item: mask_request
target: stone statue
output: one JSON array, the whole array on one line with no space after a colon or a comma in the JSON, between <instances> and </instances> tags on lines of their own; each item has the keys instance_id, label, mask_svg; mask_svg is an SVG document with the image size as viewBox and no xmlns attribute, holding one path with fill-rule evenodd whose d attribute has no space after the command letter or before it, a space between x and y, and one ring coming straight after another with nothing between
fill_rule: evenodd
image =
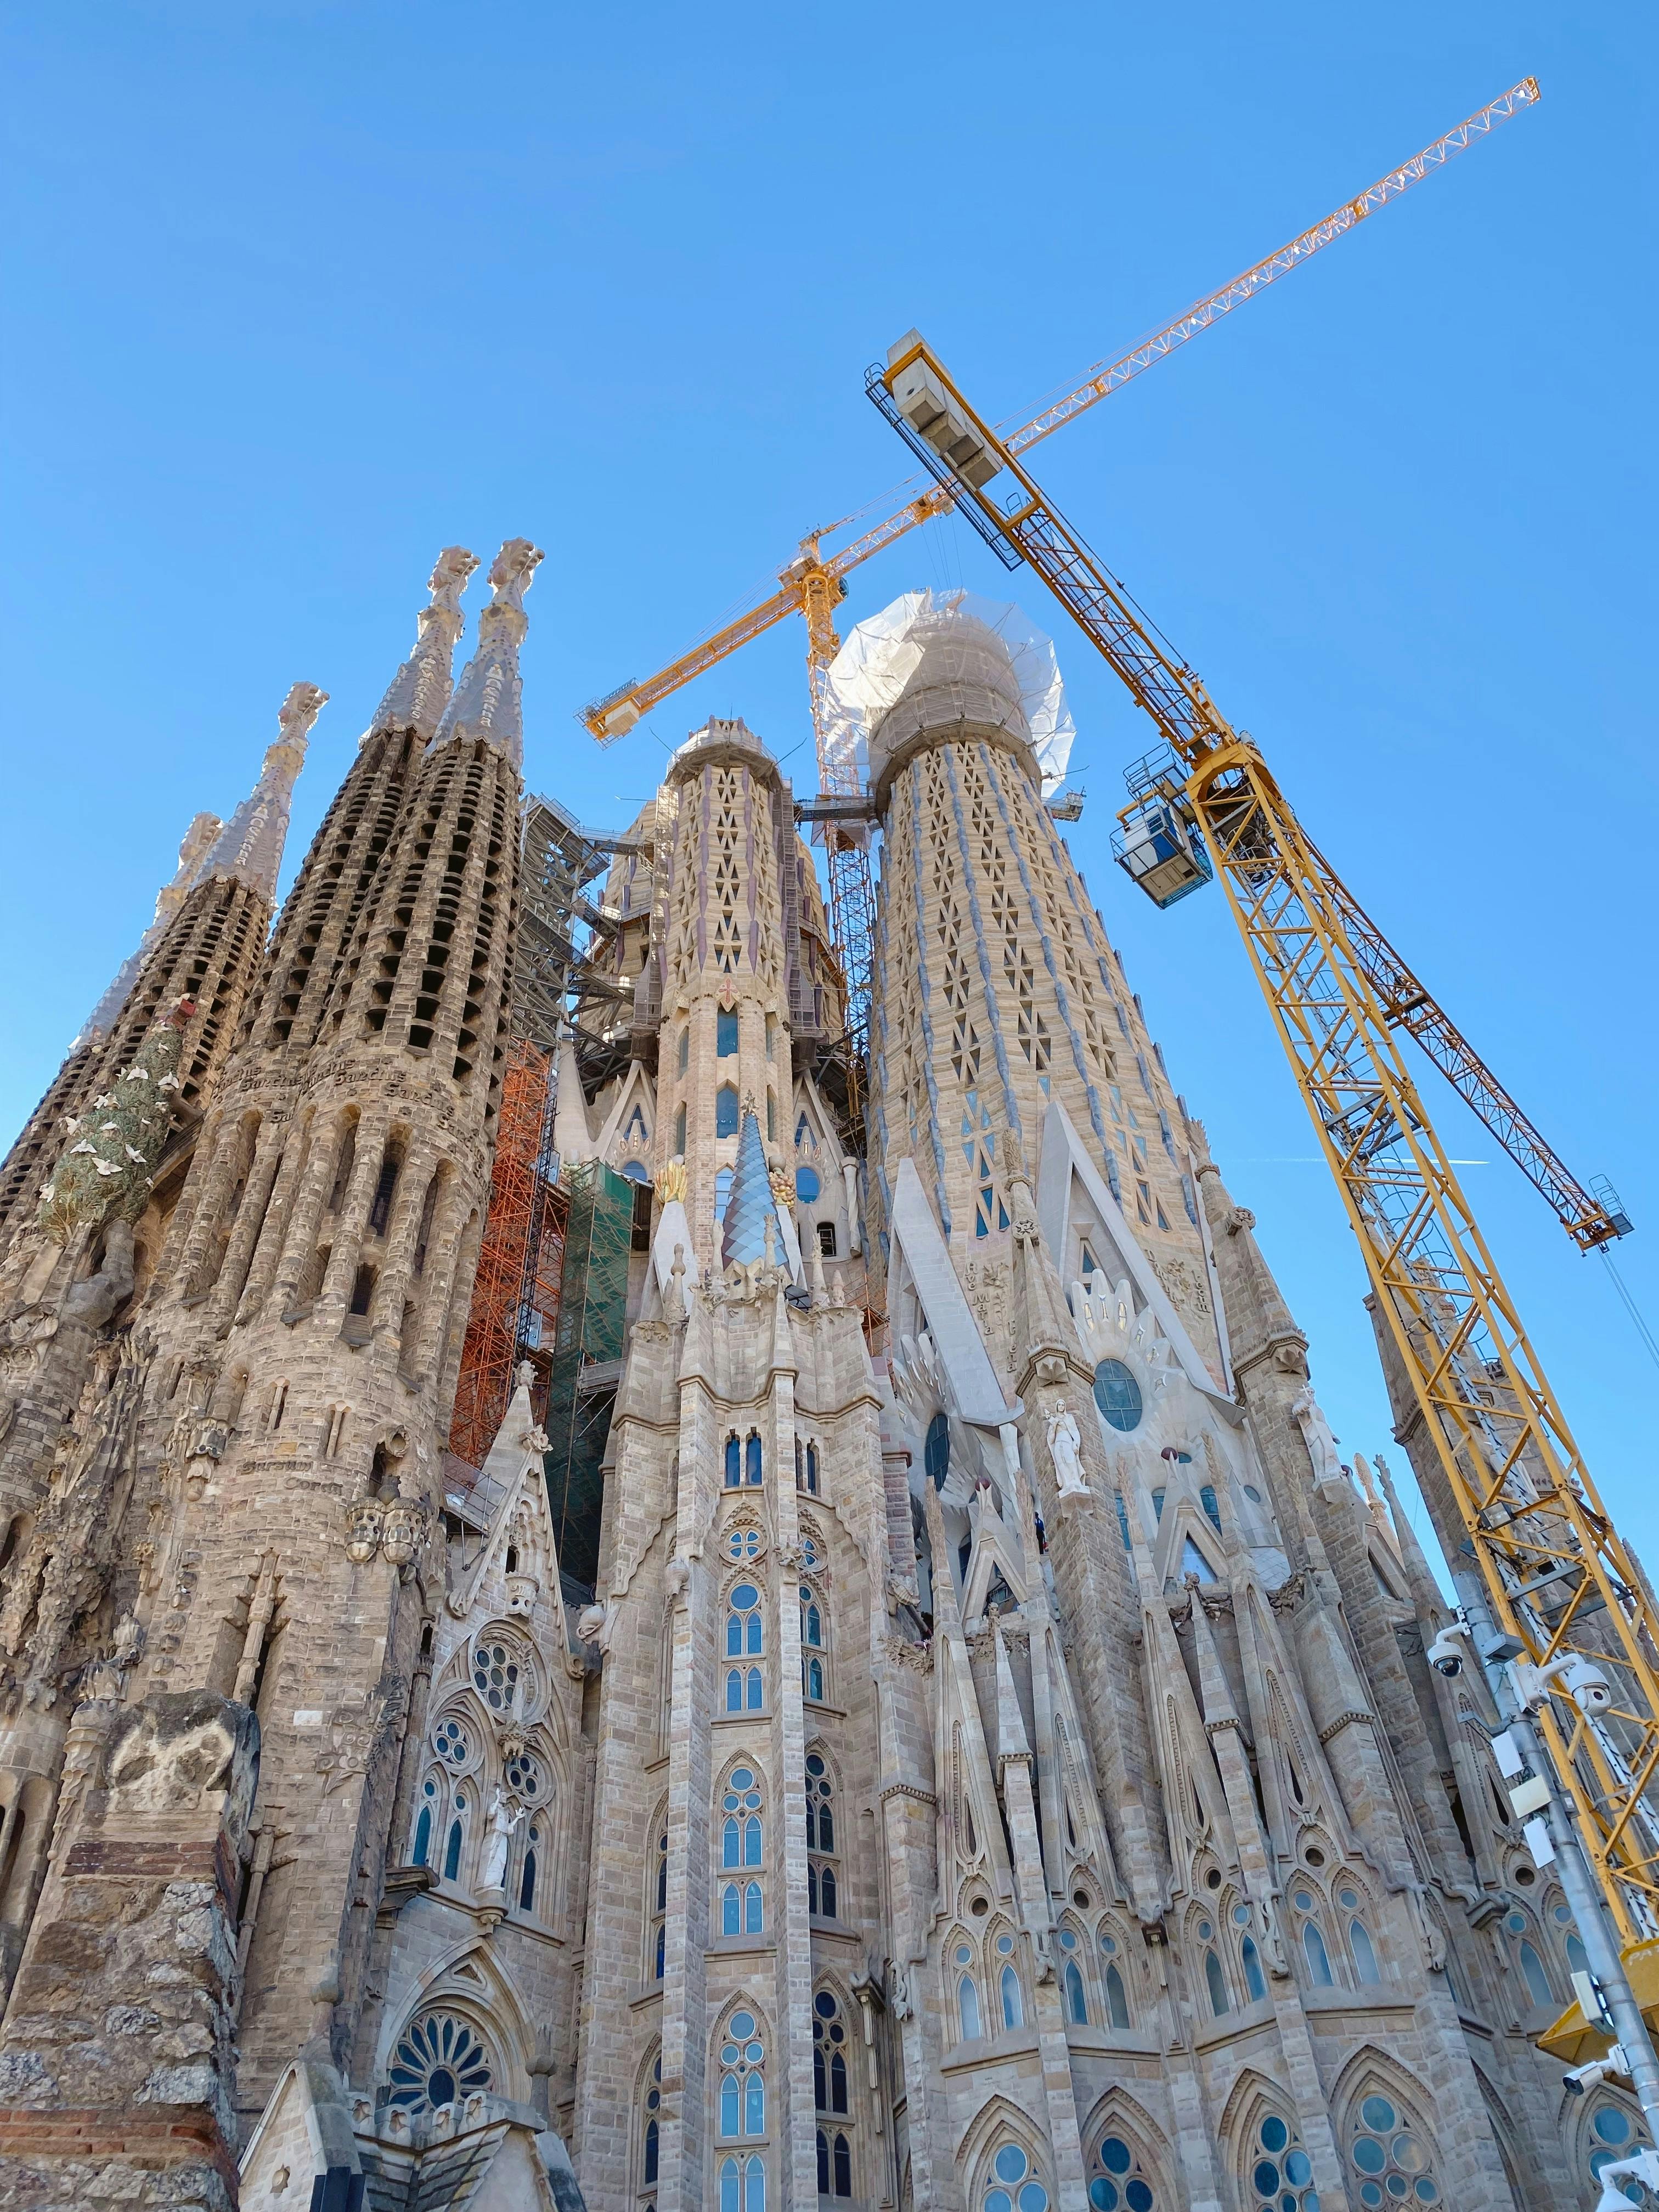
<instances>
[{"instance_id":1,"label":"stone statue","mask_svg":"<svg viewBox=\"0 0 1659 2212\"><path fill-rule=\"evenodd\" d=\"M1337 1447L1337 1441L1309 1382L1294 1398L1289 1411L1303 1431L1316 1484L1345 1481Z\"/></svg>"},{"instance_id":2,"label":"stone statue","mask_svg":"<svg viewBox=\"0 0 1659 2212\"><path fill-rule=\"evenodd\" d=\"M1085 1497L1090 1494L1080 1462L1080 1434L1078 1424L1066 1401L1061 1401L1048 1416L1046 1426L1048 1445L1058 1483L1058 1494L1061 1497Z\"/></svg>"},{"instance_id":3,"label":"stone statue","mask_svg":"<svg viewBox=\"0 0 1659 2212\"><path fill-rule=\"evenodd\" d=\"M495 1788L490 1808L489 1830L484 1843L480 1869L479 1887L484 1890L504 1888L511 1836L525 1815L525 1808L509 1802L499 1784Z\"/></svg>"}]
</instances>

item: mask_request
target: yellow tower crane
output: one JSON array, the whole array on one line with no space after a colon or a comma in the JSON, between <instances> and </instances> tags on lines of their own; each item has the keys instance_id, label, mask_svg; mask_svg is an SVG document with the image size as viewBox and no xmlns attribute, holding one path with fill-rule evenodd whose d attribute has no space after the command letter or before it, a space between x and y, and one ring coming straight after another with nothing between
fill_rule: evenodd
<instances>
[{"instance_id":1,"label":"yellow tower crane","mask_svg":"<svg viewBox=\"0 0 1659 2212\"><path fill-rule=\"evenodd\" d=\"M822 542L868 510L806 535L774 591L647 680L629 680L581 709L578 718L602 745L616 742L659 702L794 612L806 621L808 682L822 792L830 799L858 799L858 775L853 761L830 758L825 679L841 644L833 619L851 571L955 503L948 485L921 487L889 515L826 557ZM1010 452L1023 453L1322 250L1540 98L1536 80L1529 77L1516 84L1312 226L1115 359L1097 364L1030 419L1006 434ZM816 823L826 848L831 926L843 963L847 989L849 1102L856 1117L860 1073L866 1050L875 908L866 826L831 816Z\"/></svg>"},{"instance_id":2,"label":"yellow tower crane","mask_svg":"<svg viewBox=\"0 0 1659 2212\"><path fill-rule=\"evenodd\" d=\"M1035 568L1156 725L1163 746L1133 768L1115 845L1121 862L1161 905L1218 876L1361 1248L1376 1297L1412 1386L1498 1631L1486 1650L1524 1688L1521 1727L1534 1711L1558 1776L1575 1796L1584 1843L1625 1951L1659 1933L1659 1814L1648 1795L1659 1760L1659 1649L1644 1580L1606 1510L1400 1049L1399 1030L1415 1035L1470 1102L1527 1166L1515 1129L1541 1145L1304 831L1257 744L1229 724L1204 687L1042 492L1012 447L969 404L933 351L912 331L866 377L868 394L1005 565ZM1528 1168L1586 1250L1629 1225L1577 1188L1550 1156ZM1644 2106L1659 2103L1650 2049L1634 2069Z\"/></svg>"}]
</instances>

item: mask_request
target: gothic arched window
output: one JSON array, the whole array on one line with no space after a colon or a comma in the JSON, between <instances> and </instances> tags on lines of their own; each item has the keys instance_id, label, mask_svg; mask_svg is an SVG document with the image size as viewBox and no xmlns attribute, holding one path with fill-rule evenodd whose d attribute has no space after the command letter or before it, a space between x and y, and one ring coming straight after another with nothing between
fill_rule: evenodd
<instances>
[{"instance_id":1,"label":"gothic arched window","mask_svg":"<svg viewBox=\"0 0 1659 2212\"><path fill-rule=\"evenodd\" d=\"M1333 1986L1334 1978L1323 1936L1316 1922L1310 1920L1304 1924L1302 1933L1303 1948L1311 1980L1316 1986Z\"/></svg>"},{"instance_id":2,"label":"gothic arched window","mask_svg":"<svg viewBox=\"0 0 1659 2212\"><path fill-rule=\"evenodd\" d=\"M657 1824L654 1855L647 1897L647 1952L651 1961L650 1978L659 1982L664 1977L665 1947L665 1922L668 1880L668 1837L665 1814Z\"/></svg>"},{"instance_id":3,"label":"gothic arched window","mask_svg":"<svg viewBox=\"0 0 1659 2212\"><path fill-rule=\"evenodd\" d=\"M1225 2015L1231 2008L1224 1976L1215 1950L1210 1949L1205 1953L1205 1972L1208 1995L1212 2012L1217 2018Z\"/></svg>"},{"instance_id":4,"label":"gothic arched window","mask_svg":"<svg viewBox=\"0 0 1659 2212\"><path fill-rule=\"evenodd\" d=\"M465 1816L469 1808L465 1791L457 1794L454 1802L455 1809L447 1836L443 1869L443 1879L453 1881L458 1880L465 1837Z\"/></svg>"},{"instance_id":5,"label":"gothic arched window","mask_svg":"<svg viewBox=\"0 0 1659 2212\"><path fill-rule=\"evenodd\" d=\"M716 1016L716 1057L727 1057L736 1055L738 1050L738 1018L735 1010L718 1009Z\"/></svg>"},{"instance_id":6,"label":"gothic arched window","mask_svg":"<svg viewBox=\"0 0 1659 2212\"><path fill-rule=\"evenodd\" d=\"M1123 2136L1112 2130L1098 2142L1091 2163L1091 2176L1087 2200L1092 2212L1120 2212L1120 2208L1127 2208L1127 2212L1155 2212L1159 2202L1143 2162Z\"/></svg>"},{"instance_id":7,"label":"gothic arched window","mask_svg":"<svg viewBox=\"0 0 1659 2212\"><path fill-rule=\"evenodd\" d=\"M821 1753L809 1753L805 1763L806 1832L809 1856L808 1871L809 1907L811 1912L830 1919L838 1917L838 1877L835 1862L836 1849L835 1822L834 1780Z\"/></svg>"},{"instance_id":8,"label":"gothic arched window","mask_svg":"<svg viewBox=\"0 0 1659 2212\"><path fill-rule=\"evenodd\" d=\"M659 2049L654 2058L644 2099L646 2116L642 2140L641 2179L646 2185L658 2182L659 2168L659 2116L661 2096L661 2057Z\"/></svg>"},{"instance_id":9,"label":"gothic arched window","mask_svg":"<svg viewBox=\"0 0 1659 2212\"><path fill-rule=\"evenodd\" d=\"M520 1911L533 1911L537 1887L541 1838L540 1827L533 1826L529 1828L524 1849L520 1876L519 1902Z\"/></svg>"},{"instance_id":10,"label":"gothic arched window","mask_svg":"<svg viewBox=\"0 0 1659 2212\"><path fill-rule=\"evenodd\" d=\"M722 1864L724 1869L757 1868L762 1865L763 1827L758 1779L751 1769L740 1765L732 1771L723 1798Z\"/></svg>"},{"instance_id":11,"label":"gothic arched window","mask_svg":"<svg viewBox=\"0 0 1659 2212\"><path fill-rule=\"evenodd\" d=\"M815 2101L817 2111L843 2116L848 2113L848 2033L837 2000L831 1991L821 1989L814 1996L813 2054Z\"/></svg>"},{"instance_id":12,"label":"gothic arched window","mask_svg":"<svg viewBox=\"0 0 1659 2212\"><path fill-rule=\"evenodd\" d=\"M727 2157L721 2164L720 2212L765 2212L765 2173L763 2160L756 2155L742 2160Z\"/></svg>"},{"instance_id":13,"label":"gothic arched window","mask_svg":"<svg viewBox=\"0 0 1659 2212\"><path fill-rule=\"evenodd\" d=\"M1027 2152L1017 2143L1008 2140L999 2148L994 2156L985 2192L980 2201L984 2212L1048 2212L1051 2198L1044 2185L1036 2178Z\"/></svg>"},{"instance_id":14,"label":"gothic arched window","mask_svg":"<svg viewBox=\"0 0 1659 2212\"><path fill-rule=\"evenodd\" d=\"M1389 2094L1374 2092L1365 2096L1350 2123L1348 2154L1358 2177L1358 2198L1367 2212L1401 2201L1429 2205L1439 2202L1440 2191L1432 2171L1432 2148Z\"/></svg>"},{"instance_id":15,"label":"gothic arched window","mask_svg":"<svg viewBox=\"0 0 1659 2212\"><path fill-rule=\"evenodd\" d=\"M761 1655L763 1650L763 1623L760 1606L760 1592L753 1583L739 1583L728 1594L726 1638L727 1658Z\"/></svg>"},{"instance_id":16,"label":"gothic arched window","mask_svg":"<svg viewBox=\"0 0 1659 2212\"><path fill-rule=\"evenodd\" d=\"M957 1970L957 1990L961 2039L964 2041L981 2039L983 2031L978 1988L974 1973L974 1951L967 1941L959 1939L953 1944L951 1954L953 1966Z\"/></svg>"},{"instance_id":17,"label":"gothic arched window","mask_svg":"<svg viewBox=\"0 0 1659 2212\"><path fill-rule=\"evenodd\" d=\"M717 1139L734 1137L738 1133L738 1099L736 1087L727 1083L717 1090L715 1106L715 1133Z\"/></svg>"},{"instance_id":18,"label":"gothic arched window","mask_svg":"<svg viewBox=\"0 0 1659 2212\"><path fill-rule=\"evenodd\" d=\"M741 2008L731 2016L720 2054L721 2070L719 2091L719 2135L723 2138L763 2136L766 2130L763 2046L754 2014Z\"/></svg>"},{"instance_id":19,"label":"gothic arched window","mask_svg":"<svg viewBox=\"0 0 1659 2212\"><path fill-rule=\"evenodd\" d=\"M741 1487L741 1443L736 1433L727 1435L724 1449L724 1486L732 1488Z\"/></svg>"},{"instance_id":20,"label":"gothic arched window","mask_svg":"<svg viewBox=\"0 0 1659 2212\"><path fill-rule=\"evenodd\" d=\"M826 1695L825 1641L823 1611L817 1595L808 1584L799 1585L803 1692L809 1700L823 1702Z\"/></svg>"},{"instance_id":21,"label":"gothic arched window","mask_svg":"<svg viewBox=\"0 0 1659 2212\"><path fill-rule=\"evenodd\" d=\"M1253 1938L1245 1936L1242 1948L1242 1960L1248 1996L1253 2001L1262 2000L1267 1994L1257 1947Z\"/></svg>"},{"instance_id":22,"label":"gothic arched window","mask_svg":"<svg viewBox=\"0 0 1659 2212\"><path fill-rule=\"evenodd\" d=\"M746 1485L757 1487L763 1482L763 1452L762 1439L757 1432L751 1431L746 1439L744 1451Z\"/></svg>"},{"instance_id":23,"label":"gothic arched window","mask_svg":"<svg viewBox=\"0 0 1659 2212\"><path fill-rule=\"evenodd\" d=\"M1319 2199L1311 2188L1313 2172L1311 2162L1292 2128L1279 2115L1269 2113L1260 2121L1250 2149L1249 2189L1252 2192L1246 2199L1251 2212L1300 2212L1304 2204L1310 2212L1316 2212ZM1437 2197L1437 2191L1416 2201L1426 2204Z\"/></svg>"}]
</instances>

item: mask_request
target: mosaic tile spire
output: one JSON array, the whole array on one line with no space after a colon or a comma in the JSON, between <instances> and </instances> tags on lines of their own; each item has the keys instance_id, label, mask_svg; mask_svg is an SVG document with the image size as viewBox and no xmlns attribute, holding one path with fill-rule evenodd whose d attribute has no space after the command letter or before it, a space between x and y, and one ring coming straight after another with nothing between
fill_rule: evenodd
<instances>
[{"instance_id":1,"label":"mosaic tile spire","mask_svg":"<svg viewBox=\"0 0 1659 2212\"><path fill-rule=\"evenodd\" d=\"M725 1214L721 1252L722 1267L759 1265L766 1257L766 1227L774 1212L774 1199L758 1120L751 1108L743 1115L732 1182Z\"/></svg>"},{"instance_id":2,"label":"mosaic tile spire","mask_svg":"<svg viewBox=\"0 0 1659 2212\"><path fill-rule=\"evenodd\" d=\"M440 746L456 738L482 738L505 752L515 766L521 767L523 756L522 688L518 654L528 626L522 600L544 554L526 539L517 538L504 544L489 574L495 596L480 616L477 649L465 668L437 730L434 744Z\"/></svg>"}]
</instances>

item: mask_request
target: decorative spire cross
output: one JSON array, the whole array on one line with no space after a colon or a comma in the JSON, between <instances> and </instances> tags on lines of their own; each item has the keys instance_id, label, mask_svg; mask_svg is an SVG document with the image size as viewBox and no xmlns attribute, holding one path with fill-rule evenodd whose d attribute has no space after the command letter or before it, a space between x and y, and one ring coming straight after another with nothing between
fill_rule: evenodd
<instances>
[{"instance_id":1,"label":"decorative spire cross","mask_svg":"<svg viewBox=\"0 0 1659 2212\"><path fill-rule=\"evenodd\" d=\"M431 740L451 696L453 649L465 623L459 598L479 562L469 550L453 545L441 550L428 582L432 603L417 616L417 641L412 653L403 664L376 711L363 741L380 729L411 729L424 744Z\"/></svg>"},{"instance_id":2,"label":"decorative spire cross","mask_svg":"<svg viewBox=\"0 0 1659 2212\"><path fill-rule=\"evenodd\" d=\"M458 738L484 740L506 753L516 767L522 766L523 735L519 651L528 628L522 599L544 554L526 539L514 538L504 544L488 575L495 595L480 617L477 649L464 670L433 741L435 747Z\"/></svg>"}]
</instances>

